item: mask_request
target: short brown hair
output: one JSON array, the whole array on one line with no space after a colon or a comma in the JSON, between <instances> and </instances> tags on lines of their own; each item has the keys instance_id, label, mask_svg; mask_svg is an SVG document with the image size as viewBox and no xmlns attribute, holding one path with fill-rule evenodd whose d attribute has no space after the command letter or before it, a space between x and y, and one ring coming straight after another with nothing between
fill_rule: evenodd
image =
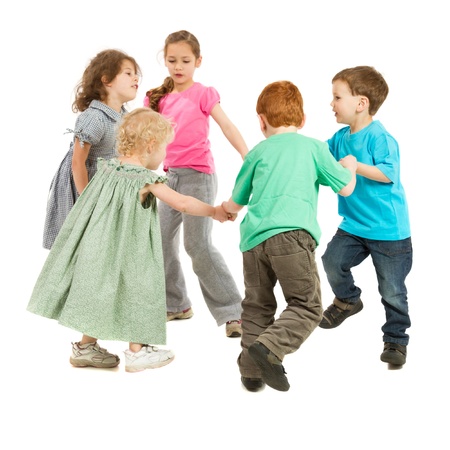
<instances>
[{"instance_id":1,"label":"short brown hair","mask_svg":"<svg viewBox=\"0 0 450 450\"><path fill-rule=\"evenodd\" d=\"M303 100L302 96L298 88L291 81L277 81L266 86L258 97L256 108L257 114L263 114L266 118L271 127L292 126L300 127L304 121Z\"/></svg>"},{"instance_id":2,"label":"short brown hair","mask_svg":"<svg viewBox=\"0 0 450 450\"><path fill-rule=\"evenodd\" d=\"M387 83L381 74L371 66L356 66L356 67L344 69L338 73L333 77L332 82L339 80L346 82L353 96L362 95L369 99L369 115L375 115L387 97L389 90Z\"/></svg>"}]
</instances>

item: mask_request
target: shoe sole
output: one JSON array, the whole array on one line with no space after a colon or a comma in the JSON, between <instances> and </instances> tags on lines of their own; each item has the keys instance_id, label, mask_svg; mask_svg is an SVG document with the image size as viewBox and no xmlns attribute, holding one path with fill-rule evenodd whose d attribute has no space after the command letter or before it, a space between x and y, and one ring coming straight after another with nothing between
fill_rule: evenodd
<instances>
[{"instance_id":1,"label":"shoe sole","mask_svg":"<svg viewBox=\"0 0 450 450\"><path fill-rule=\"evenodd\" d=\"M242 385L246 388L247 391L252 392L256 392L264 388L264 381L261 379L245 379L245 377L241 377L241 381Z\"/></svg>"},{"instance_id":2,"label":"shoe sole","mask_svg":"<svg viewBox=\"0 0 450 450\"><path fill-rule=\"evenodd\" d=\"M77 367L84 367L105 368L112 368L116 367L120 364L120 360L114 363L104 364L96 364L89 360L84 360L74 359L70 356L70 362L72 366Z\"/></svg>"},{"instance_id":3,"label":"shoe sole","mask_svg":"<svg viewBox=\"0 0 450 450\"><path fill-rule=\"evenodd\" d=\"M153 369L162 367L169 364L170 363L174 360L174 356L164 361L155 363L151 365L143 366L129 367L125 366L125 371L131 373L139 372L143 371L147 369Z\"/></svg>"},{"instance_id":4,"label":"shoe sole","mask_svg":"<svg viewBox=\"0 0 450 450\"><path fill-rule=\"evenodd\" d=\"M173 320L184 320L192 318L194 314L191 312L189 313L183 313L177 314L179 313L169 316L167 316L167 322Z\"/></svg>"},{"instance_id":5,"label":"shoe sole","mask_svg":"<svg viewBox=\"0 0 450 450\"><path fill-rule=\"evenodd\" d=\"M324 316L321 322L319 323L319 327L323 329L332 329L337 327L342 324L345 320L354 315L358 313L363 309L363 304L361 300L359 304L357 303L358 306L353 310L340 322L336 324L330 323Z\"/></svg>"},{"instance_id":6,"label":"shoe sole","mask_svg":"<svg viewBox=\"0 0 450 450\"><path fill-rule=\"evenodd\" d=\"M237 331L233 331L230 333L227 332L226 335L228 337L233 338L237 337L241 337L241 332Z\"/></svg>"},{"instance_id":7,"label":"shoe sole","mask_svg":"<svg viewBox=\"0 0 450 450\"><path fill-rule=\"evenodd\" d=\"M267 354L262 351L258 346L251 345L248 350L249 354L256 363L260 369L262 374L262 379L266 384L274 389L281 391L288 391L290 387L289 383L287 379L284 375L280 377L280 374L274 369L274 365L275 366L282 368L281 364L278 366L270 363L267 359Z\"/></svg>"}]
</instances>

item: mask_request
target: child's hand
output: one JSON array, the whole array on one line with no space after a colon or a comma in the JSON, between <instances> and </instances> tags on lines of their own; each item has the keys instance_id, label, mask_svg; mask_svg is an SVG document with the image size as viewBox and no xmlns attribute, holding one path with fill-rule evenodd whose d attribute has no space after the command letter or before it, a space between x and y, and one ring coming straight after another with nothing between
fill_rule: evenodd
<instances>
[{"instance_id":1,"label":"child's hand","mask_svg":"<svg viewBox=\"0 0 450 450\"><path fill-rule=\"evenodd\" d=\"M228 212L225 206L227 205L227 202L223 201L221 205L223 209L224 209L228 216L228 220L234 222L238 215L238 213L232 213Z\"/></svg>"},{"instance_id":2,"label":"child's hand","mask_svg":"<svg viewBox=\"0 0 450 450\"><path fill-rule=\"evenodd\" d=\"M348 155L341 159L340 159L339 163L344 167L347 168L353 172L356 172L357 168L357 159L352 155Z\"/></svg>"},{"instance_id":3,"label":"child's hand","mask_svg":"<svg viewBox=\"0 0 450 450\"><path fill-rule=\"evenodd\" d=\"M214 209L215 210L213 218L215 220L217 220L222 223L226 221L231 220L229 216L232 214L227 213L221 205L218 206L215 206Z\"/></svg>"}]
</instances>

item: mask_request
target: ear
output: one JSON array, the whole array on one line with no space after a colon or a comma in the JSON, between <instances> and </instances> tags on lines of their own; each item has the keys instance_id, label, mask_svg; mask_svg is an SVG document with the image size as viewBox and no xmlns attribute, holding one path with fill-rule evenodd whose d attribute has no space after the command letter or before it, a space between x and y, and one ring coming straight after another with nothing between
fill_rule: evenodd
<instances>
[{"instance_id":1,"label":"ear","mask_svg":"<svg viewBox=\"0 0 450 450\"><path fill-rule=\"evenodd\" d=\"M360 100L357 106L357 112L361 112L368 108L369 106L369 99L366 97L361 95Z\"/></svg>"},{"instance_id":2,"label":"ear","mask_svg":"<svg viewBox=\"0 0 450 450\"><path fill-rule=\"evenodd\" d=\"M103 75L101 78L101 82L106 86L110 86L110 82L108 82L108 80L106 76L107 75Z\"/></svg>"},{"instance_id":3,"label":"ear","mask_svg":"<svg viewBox=\"0 0 450 450\"><path fill-rule=\"evenodd\" d=\"M202 58L202 56L199 56L196 61L195 67L198 68L201 66Z\"/></svg>"},{"instance_id":4,"label":"ear","mask_svg":"<svg viewBox=\"0 0 450 450\"><path fill-rule=\"evenodd\" d=\"M148 142L147 151L149 153L151 153L153 150L156 143L156 139L152 138L154 139L152 139Z\"/></svg>"},{"instance_id":5,"label":"ear","mask_svg":"<svg viewBox=\"0 0 450 450\"><path fill-rule=\"evenodd\" d=\"M267 129L267 121L264 115L260 114L258 114L258 117L261 131L264 133Z\"/></svg>"}]
</instances>

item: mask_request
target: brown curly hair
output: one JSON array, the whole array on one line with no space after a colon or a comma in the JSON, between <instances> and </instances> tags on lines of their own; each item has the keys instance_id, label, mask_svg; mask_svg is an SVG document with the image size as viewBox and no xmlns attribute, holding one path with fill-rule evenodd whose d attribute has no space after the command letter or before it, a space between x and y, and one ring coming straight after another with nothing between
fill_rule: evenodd
<instances>
[{"instance_id":1,"label":"brown curly hair","mask_svg":"<svg viewBox=\"0 0 450 450\"><path fill-rule=\"evenodd\" d=\"M160 114L148 108L142 107L125 114L122 119L119 128L117 141L118 145L117 149L118 153L127 156L141 156L146 150L150 142L154 140L157 146L170 143L173 139L174 135L174 128L172 123Z\"/></svg>"},{"instance_id":2,"label":"brown curly hair","mask_svg":"<svg viewBox=\"0 0 450 450\"><path fill-rule=\"evenodd\" d=\"M181 42L185 42L190 46L195 57L197 59L201 56L200 45L196 37L191 33L185 30L180 30L169 35L166 39L163 51L164 53L164 58L166 57L168 45ZM165 78L163 84L159 87L148 90L146 94L149 100L149 107L155 111L159 111L159 103L161 99L172 91L174 87L174 82L170 76Z\"/></svg>"},{"instance_id":3,"label":"brown curly hair","mask_svg":"<svg viewBox=\"0 0 450 450\"><path fill-rule=\"evenodd\" d=\"M100 52L92 59L86 68L81 79L75 88L75 99L72 105L72 109L75 113L85 111L93 100L104 101L107 96L107 92L101 77L105 77L108 83L112 81L119 74L122 67L123 61L130 61L134 66L136 74L141 75L141 70L134 58L121 51L113 49L108 49Z\"/></svg>"}]
</instances>

